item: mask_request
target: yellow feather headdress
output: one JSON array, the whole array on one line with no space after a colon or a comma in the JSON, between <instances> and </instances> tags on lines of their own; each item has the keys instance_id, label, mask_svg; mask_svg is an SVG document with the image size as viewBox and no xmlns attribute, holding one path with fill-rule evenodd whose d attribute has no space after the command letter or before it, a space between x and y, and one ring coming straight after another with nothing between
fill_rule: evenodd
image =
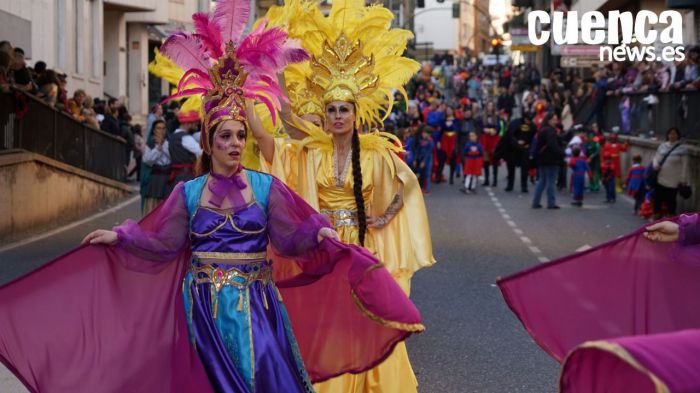
<instances>
[{"instance_id":1,"label":"yellow feather headdress","mask_svg":"<svg viewBox=\"0 0 700 393\"><path fill-rule=\"evenodd\" d=\"M285 26L290 37L299 39L312 58L309 62L289 66L286 70L287 85L295 110L323 110L324 105L333 101L347 101L356 104L358 123L372 127L380 125L393 104L394 89L406 96L404 86L418 70L420 66L416 61L402 56L408 42L413 36L410 31L390 27L394 16L389 10L380 5L365 6L364 0L334 0L329 16L325 17L318 8L317 3L311 0L292 0L282 7L272 7L266 16L271 26Z\"/></svg>"}]
</instances>

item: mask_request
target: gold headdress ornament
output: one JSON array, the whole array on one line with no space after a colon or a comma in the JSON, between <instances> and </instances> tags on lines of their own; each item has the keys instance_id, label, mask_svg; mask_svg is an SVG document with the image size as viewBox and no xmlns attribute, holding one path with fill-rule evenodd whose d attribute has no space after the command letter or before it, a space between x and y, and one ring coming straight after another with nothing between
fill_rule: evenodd
<instances>
[{"instance_id":1,"label":"gold headdress ornament","mask_svg":"<svg viewBox=\"0 0 700 393\"><path fill-rule=\"evenodd\" d=\"M299 40L312 57L305 70L300 64L286 68L297 74L306 75L306 84L298 81L292 86L293 76L286 84L291 96L308 100L309 93L315 97L314 106L321 107L332 101L346 101L355 103L358 123L372 127L381 124L384 116L388 115L393 104L394 90L406 96L404 86L418 70L420 66L416 61L402 56L408 41L414 36L410 31L390 28L394 16L392 12L380 5L365 6L364 0L334 0L328 17L323 16L314 0L293 0L283 7L272 7L267 16L271 25L286 26L290 36ZM300 103L295 103L296 108L305 107ZM291 72L285 72L288 79Z\"/></svg>"}]
</instances>

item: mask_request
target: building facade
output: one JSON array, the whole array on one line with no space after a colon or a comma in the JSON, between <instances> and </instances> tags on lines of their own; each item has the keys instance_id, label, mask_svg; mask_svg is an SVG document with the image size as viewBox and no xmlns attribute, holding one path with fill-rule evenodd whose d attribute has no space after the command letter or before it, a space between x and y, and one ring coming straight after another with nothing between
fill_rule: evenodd
<instances>
[{"instance_id":1,"label":"building facade","mask_svg":"<svg viewBox=\"0 0 700 393\"><path fill-rule=\"evenodd\" d=\"M105 97L125 98L130 112L137 119L147 114L149 106L157 97L148 91L168 91L161 86L149 90L148 61L153 58L152 49L170 32L179 29L191 29L191 13L210 9L210 0L0 0L0 39L9 40L13 45L24 49L30 65L40 60L46 62L48 67L66 74L69 93L82 88L92 97Z\"/></svg>"}]
</instances>

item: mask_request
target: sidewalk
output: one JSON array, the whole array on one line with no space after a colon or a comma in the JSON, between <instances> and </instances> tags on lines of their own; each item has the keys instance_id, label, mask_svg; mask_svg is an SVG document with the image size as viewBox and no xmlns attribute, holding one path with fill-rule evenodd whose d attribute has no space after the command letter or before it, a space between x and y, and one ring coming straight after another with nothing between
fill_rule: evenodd
<instances>
[{"instance_id":1,"label":"sidewalk","mask_svg":"<svg viewBox=\"0 0 700 393\"><path fill-rule=\"evenodd\" d=\"M128 218L140 219L140 199L138 195L113 206L107 207L99 213L85 218L67 226L53 230L44 235L40 234L22 242L0 246L0 286L18 277L28 273L76 247L88 232L102 228L110 228ZM0 363L0 393L25 393L29 391Z\"/></svg>"}]
</instances>

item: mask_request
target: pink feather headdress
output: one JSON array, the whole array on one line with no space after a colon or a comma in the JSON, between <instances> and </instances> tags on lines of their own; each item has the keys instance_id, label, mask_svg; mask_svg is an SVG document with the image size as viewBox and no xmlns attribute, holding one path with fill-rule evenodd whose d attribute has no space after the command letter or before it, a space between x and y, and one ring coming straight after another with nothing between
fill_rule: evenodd
<instances>
[{"instance_id":1,"label":"pink feather headdress","mask_svg":"<svg viewBox=\"0 0 700 393\"><path fill-rule=\"evenodd\" d=\"M226 120L246 121L245 100L249 99L263 102L271 112L273 122L276 122L276 113L280 106L279 98L282 94L279 88L277 76L288 64L300 62L310 58L296 41L289 39L285 31L279 28L266 29L266 20L259 24L257 28L245 37L241 37L249 17L250 5L249 0L219 0L213 13L209 14L201 12L193 14L195 33L177 32L168 37L160 48L161 52L186 72L179 81L176 92L165 100L197 94L203 94L204 122L201 143L205 152L211 153L207 132L219 123Z\"/></svg>"}]
</instances>

